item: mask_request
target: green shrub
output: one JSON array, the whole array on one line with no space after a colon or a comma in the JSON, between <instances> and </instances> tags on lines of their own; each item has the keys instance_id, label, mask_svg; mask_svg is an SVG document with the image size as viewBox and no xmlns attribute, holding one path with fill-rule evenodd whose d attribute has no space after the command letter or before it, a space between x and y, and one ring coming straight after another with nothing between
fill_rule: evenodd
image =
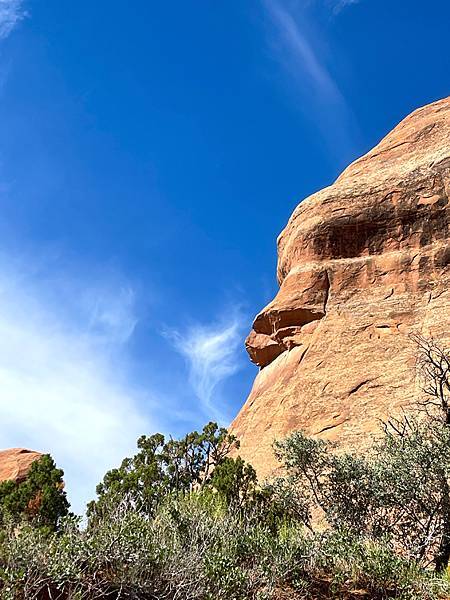
<instances>
[{"instance_id":1,"label":"green shrub","mask_svg":"<svg viewBox=\"0 0 450 600\"><path fill-rule=\"evenodd\" d=\"M203 487L209 483L213 467L220 465L226 458L231 449L238 448L239 444L235 437L212 421L203 428L201 433L194 431L177 440L173 439L166 440L164 436L159 433L149 436L141 436L137 441L138 453L131 458L125 458L120 466L107 472L103 480L97 487L98 499L88 505L88 514L92 522L101 515L104 505L121 502L123 498L128 498L137 509L148 515L154 514L163 498L172 493L188 493L196 488Z\"/></svg>"},{"instance_id":2,"label":"green shrub","mask_svg":"<svg viewBox=\"0 0 450 600\"><path fill-rule=\"evenodd\" d=\"M62 520L59 531L46 536L34 527L8 528L0 548L0 579L3 599L40 598L50 588L53 599L64 592L64 598L87 600L98 598L138 598L142 600L158 598L179 598L183 600L261 600L276 599L283 590L293 599L317 598L319 593L326 597L350 597L355 590L365 590L370 598L400 598L411 600L432 600L450 593L450 587L446 580L422 569L416 562L398 556L387 542L372 541L340 531L313 533L294 523L285 521L275 531L263 523L251 523L241 514L226 506L219 495L200 491L184 496L170 496L161 504L154 517L150 518L135 510L130 503L111 504L93 528L81 529L76 518Z\"/></svg>"},{"instance_id":3,"label":"green shrub","mask_svg":"<svg viewBox=\"0 0 450 600\"><path fill-rule=\"evenodd\" d=\"M22 482L6 481L0 483L0 509L3 519L16 521L24 520L32 523L36 526L50 530L56 529L61 518L68 514L69 504L64 490L63 471L57 468L50 455L44 455L38 460L32 463L26 479Z\"/></svg>"}]
</instances>

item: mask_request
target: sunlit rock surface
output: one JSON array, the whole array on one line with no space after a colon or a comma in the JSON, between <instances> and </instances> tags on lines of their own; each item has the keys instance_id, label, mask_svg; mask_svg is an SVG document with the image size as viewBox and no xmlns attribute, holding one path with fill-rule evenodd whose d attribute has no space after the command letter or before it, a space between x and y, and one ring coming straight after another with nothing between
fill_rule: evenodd
<instances>
[{"instance_id":1,"label":"sunlit rock surface","mask_svg":"<svg viewBox=\"0 0 450 600\"><path fill-rule=\"evenodd\" d=\"M406 118L372 150L349 166L332 185L300 202L278 240L278 278L280 289L274 300L257 315L246 344L250 359L261 368L248 399L233 423L232 430L241 441L240 455L254 464L261 478L271 473L276 465L271 448L272 442L294 430L303 429L309 434L335 440L348 447L363 447L379 429L379 420L407 406L420 393L414 374L414 346L408 335L413 332L449 341L450 289L449 191L450 187L450 97L417 110Z\"/></svg>"},{"instance_id":2,"label":"sunlit rock surface","mask_svg":"<svg viewBox=\"0 0 450 600\"><path fill-rule=\"evenodd\" d=\"M0 450L0 481L12 480L20 483L26 479L28 473L32 463L42 457L41 453L21 448L12 448L14 449Z\"/></svg>"}]
</instances>

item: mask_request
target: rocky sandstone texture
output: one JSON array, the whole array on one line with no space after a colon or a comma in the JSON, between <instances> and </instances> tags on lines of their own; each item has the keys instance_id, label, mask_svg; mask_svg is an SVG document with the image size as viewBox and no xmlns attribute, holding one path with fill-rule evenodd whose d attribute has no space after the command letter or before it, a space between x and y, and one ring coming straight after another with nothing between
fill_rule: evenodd
<instances>
[{"instance_id":1,"label":"rocky sandstone texture","mask_svg":"<svg viewBox=\"0 0 450 600\"><path fill-rule=\"evenodd\" d=\"M449 343L450 287L449 194L450 190L450 97L417 110L406 118L373 149L348 167L333 184L301 202L278 239L278 278L280 289L274 300L257 315L246 344L251 360L261 368L250 395L231 428L241 441L240 454L254 465L261 477L271 474L276 464L271 448L273 440L300 428L309 434L337 441L346 447L364 447L379 429L379 421L409 405L420 393L414 370L414 345L409 336L414 331Z\"/></svg>"},{"instance_id":2,"label":"rocky sandstone texture","mask_svg":"<svg viewBox=\"0 0 450 600\"><path fill-rule=\"evenodd\" d=\"M0 481L12 480L20 483L26 479L28 473L32 463L42 457L42 453L20 448L14 448L0 451Z\"/></svg>"}]
</instances>

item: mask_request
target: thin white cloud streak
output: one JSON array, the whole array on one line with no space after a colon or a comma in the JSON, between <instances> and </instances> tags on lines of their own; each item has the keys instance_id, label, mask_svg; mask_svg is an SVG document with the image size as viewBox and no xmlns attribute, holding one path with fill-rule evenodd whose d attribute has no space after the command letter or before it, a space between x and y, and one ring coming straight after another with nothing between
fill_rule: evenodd
<instances>
[{"instance_id":1,"label":"thin white cloud streak","mask_svg":"<svg viewBox=\"0 0 450 600\"><path fill-rule=\"evenodd\" d=\"M276 0L266 0L265 5L280 36L284 44L289 50L290 58L294 60L294 66L304 72L322 95L334 101L342 101L342 96L335 82L328 71L320 60L304 32L302 32L293 14Z\"/></svg>"},{"instance_id":2,"label":"thin white cloud streak","mask_svg":"<svg viewBox=\"0 0 450 600\"><path fill-rule=\"evenodd\" d=\"M87 282L49 281L38 275L10 269L2 261L0 270L0 447L27 447L52 454L58 465L64 469L69 497L75 511L82 511L86 501L94 496L96 486L107 469L115 466L134 449L137 436L155 429L140 409L145 398L127 382L127 377L120 367L126 360L126 343L136 323L129 287L91 285Z\"/></svg>"},{"instance_id":3,"label":"thin white cloud streak","mask_svg":"<svg viewBox=\"0 0 450 600\"><path fill-rule=\"evenodd\" d=\"M264 6L269 19L269 42L274 56L283 66L289 76L290 90L296 105L308 120L312 120L320 133L331 157L341 168L347 161L345 157L354 155L355 151L353 137L356 132L354 119L347 101L341 91L336 78L327 66L326 54L323 49L326 45L319 31L310 23L306 2L301 1L282 2L278 0L264 0Z\"/></svg>"},{"instance_id":4,"label":"thin white cloud streak","mask_svg":"<svg viewBox=\"0 0 450 600\"><path fill-rule=\"evenodd\" d=\"M171 341L175 349L186 359L189 373L189 382L200 403L202 411L208 418L212 418L222 423L228 423L228 417L224 415L219 390L221 384L228 378L235 374L241 367L239 360L239 349L242 343L242 318L238 315L231 315L229 321L211 325L195 324L182 333L173 330L165 332L165 336Z\"/></svg>"},{"instance_id":5,"label":"thin white cloud streak","mask_svg":"<svg viewBox=\"0 0 450 600\"><path fill-rule=\"evenodd\" d=\"M126 343L133 333L138 321L134 312L134 308L135 294L132 288L128 286L121 286L114 291L100 293L95 288L85 290L81 298L82 304L89 318L89 329L91 333L96 333L100 338L104 337L109 343L120 344Z\"/></svg>"},{"instance_id":6,"label":"thin white cloud streak","mask_svg":"<svg viewBox=\"0 0 450 600\"><path fill-rule=\"evenodd\" d=\"M12 31L18 24L21 21L26 17L26 12L24 9L24 5L23 0L0 0L0 39L3 39L9 36Z\"/></svg>"},{"instance_id":7,"label":"thin white cloud streak","mask_svg":"<svg viewBox=\"0 0 450 600\"><path fill-rule=\"evenodd\" d=\"M336 14L340 12L345 8L348 6L354 5L359 3L361 1L359 0L339 0L341 1L334 2L333 12Z\"/></svg>"}]
</instances>

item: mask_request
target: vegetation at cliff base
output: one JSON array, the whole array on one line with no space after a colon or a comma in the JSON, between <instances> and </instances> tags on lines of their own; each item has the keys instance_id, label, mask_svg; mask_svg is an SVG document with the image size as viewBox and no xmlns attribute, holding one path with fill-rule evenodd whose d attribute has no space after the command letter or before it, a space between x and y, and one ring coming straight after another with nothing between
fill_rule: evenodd
<instances>
[{"instance_id":1,"label":"vegetation at cliff base","mask_svg":"<svg viewBox=\"0 0 450 600\"><path fill-rule=\"evenodd\" d=\"M28 522L41 529L52 531L57 529L63 517L68 514L69 504L64 490L63 471L57 468L52 458L48 455L44 455L32 464L25 480L20 482L4 481L0 483L0 514L1 522L23 523Z\"/></svg>"},{"instance_id":2,"label":"vegetation at cliff base","mask_svg":"<svg viewBox=\"0 0 450 600\"><path fill-rule=\"evenodd\" d=\"M70 514L62 485L62 475L49 456L34 463L26 483L16 484L9 482L0 486L2 533L0 541L0 594L5 600L32 599L86 600L95 598L150 600L262 600L348 598L423 600L450 598L450 581L447 575L450 552L450 459L449 354L432 341L418 339L418 367L424 390L423 400L408 414L397 416L382 424L379 437L366 453L357 455L340 451L330 443L297 432L275 443L274 450L285 475L266 483L258 483L254 468L239 457L239 443L233 435L212 423L175 441L159 434L140 437L136 454L106 474L97 489L97 499L89 505L87 523ZM38 498L40 510L30 510Z\"/></svg>"}]
</instances>

